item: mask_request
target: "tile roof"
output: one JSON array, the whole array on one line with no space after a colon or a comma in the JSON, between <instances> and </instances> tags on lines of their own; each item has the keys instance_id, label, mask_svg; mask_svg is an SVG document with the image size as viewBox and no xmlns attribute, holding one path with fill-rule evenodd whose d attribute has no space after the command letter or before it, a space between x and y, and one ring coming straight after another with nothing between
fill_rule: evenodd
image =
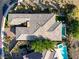
<instances>
[{"instance_id":1,"label":"tile roof","mask_svg":"<svg viewBox=\"0 0 79 59\"><path fill-rule=\"evenodd\" d=\"M32 59L30 58L35 59L53 59L54 57L55 51L52 52L48 50L49 51L46 51L44 55L40 53L36 52L31 53L26 55L24 55L24 58L28 59Z\"/></svg>"},{"instance_id":2,"label":"tile roof","mask_svg":"<svg viewBox=\"0 0 79 59\"><path fill-rule=\"evenodd\" d=\"M49 32L54 31L54 29L62 22L55 22L48 30Z\"/></svg>"},{"instance_id":3,"label":"tile roof","mask_svg":"<svg viewBox=\"0 0 79 59\"><path fill-rule=\"evenodd\" d=\"M11 20L14 20L16 18L24 18L22 19L27 18L31 19L29 21L30 27L25 27L21 26L23 27L15 26L16 28L15 32L16 30L16 41L18 39L19 40L31 40L26 38L28 38L28 36L32 35L39 36L40 35L44 37L45 39L46 37L52 40L58 41L61 41L62 39L62 23L60 22L56 22L55 19L55 15L51 14L9 14L9 18L8 16L9 19L9 23L13 21ZM19 19L15 20L17 22ZM23 38L24 39L22 39L22 38ZM52 39L52 38L53 38L54 39ZM15 22L14 22L14 23L15 23Z\"/></svg>"},{"instance_id":4,"label":"tile roof","mask_svg":"<svg viewBox=\"0 0 79 59\"><path fill-rule=\"evenodd\" d=\"M17 35L24 34L31 34L35 32L39 27L44 25L53 15L54 14L9 14L9 18L8 16L9 20L9 23L11 23L13 19L18 18L29 18L30 20L29 19L30 25L30 27L16 27L16 33ZM17 22L19 19L16 20L16 21Z\"/></svg>"}]
</instances>

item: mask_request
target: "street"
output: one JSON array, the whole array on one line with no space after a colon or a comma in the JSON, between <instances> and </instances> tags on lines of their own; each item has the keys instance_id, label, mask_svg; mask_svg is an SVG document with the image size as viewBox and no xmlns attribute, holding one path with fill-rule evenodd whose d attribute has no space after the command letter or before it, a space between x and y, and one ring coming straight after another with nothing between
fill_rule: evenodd
<instances>
[{"instance_id":1,"label":"street","mask_svg":"<svg viewBox=\"0 0 79 59\"><path fill-rule=\"evenodd\" d=\"M10 1L8 0L0 0L0 34L1 32L1 26L3 14L3 8L4 4L6 4ZM0 35L0 55L2 50L1 47L2 49L2 44L1 33Z\"/></svg>"}]
</instances>

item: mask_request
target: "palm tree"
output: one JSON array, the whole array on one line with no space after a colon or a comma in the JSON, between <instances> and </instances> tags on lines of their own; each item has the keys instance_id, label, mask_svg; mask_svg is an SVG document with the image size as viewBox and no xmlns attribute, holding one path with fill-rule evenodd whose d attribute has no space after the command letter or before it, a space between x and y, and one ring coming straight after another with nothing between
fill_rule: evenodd
<instances>
[{"instance_id":1,"label":"palm tree","mask_svg":"<svg viewBox=\"0 0 79 59\"><path fill-rule=\"evenodd\" d=\"M44 50L53 49L54 49L54 47L56 43L56 42L51 41L48 39L43 39L37 38L37 39L31 42L31 46L34 51L37 52L43 52Z\"/></svg>"}]
</instances>

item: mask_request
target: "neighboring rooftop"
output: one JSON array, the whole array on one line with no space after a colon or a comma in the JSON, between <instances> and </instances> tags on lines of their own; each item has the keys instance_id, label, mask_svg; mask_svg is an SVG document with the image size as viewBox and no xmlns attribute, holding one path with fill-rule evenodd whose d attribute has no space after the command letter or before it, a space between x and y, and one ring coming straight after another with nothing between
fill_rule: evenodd
<instances>
[{"instance_id":1,"label":"neighboring rooftop","mask_svg":"<svg viewBox=\"0 0 79 59\"><path fill-rule=\"evenodd\" d=\"M74 39L71 44L72 49L71 47L70 52L72 59L79 59L79 41L76 39Z\"/></svg>"},{"instance_id":2,"label":"neighboring rooftop","mask_svg":"<svg viewBox=\"0 0 79 59\"><path fill-rule=\"evenodd\" d=\"M44 54L38 53L31 53L27 55L22 56L27 59L32 59L30 58L35 59L54 59L54 57L55 51L52 52L50 50L46 51Z\"/></svg>"}]
</instances>

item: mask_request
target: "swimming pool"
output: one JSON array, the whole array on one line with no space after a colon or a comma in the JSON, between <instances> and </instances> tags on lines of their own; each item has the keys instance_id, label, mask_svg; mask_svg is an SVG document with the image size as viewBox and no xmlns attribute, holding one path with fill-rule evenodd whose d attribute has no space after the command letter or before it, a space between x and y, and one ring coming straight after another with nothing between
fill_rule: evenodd
<instances>
[{"instance_id":1,"label":"swimming pool","mask_svg":"<svg viewBox=\"0 0 79 59\"><path fill-rule=\"evenodd\" d=\"M59 44L58 47L59 48L61 53L60 54L62 55L62 59L68 59L68 57L67 46L62 44Z\"/></svg>"},{"instance_id":2,"label":"swimming pool","mask_svg":"<svg viewBox=\"0 0 79 59\"><path fill-rule=\"evenodd\" d=\"M66 25L64 23L62 26L62 38L66 38Z\"/></svg>"}]
</instances>

